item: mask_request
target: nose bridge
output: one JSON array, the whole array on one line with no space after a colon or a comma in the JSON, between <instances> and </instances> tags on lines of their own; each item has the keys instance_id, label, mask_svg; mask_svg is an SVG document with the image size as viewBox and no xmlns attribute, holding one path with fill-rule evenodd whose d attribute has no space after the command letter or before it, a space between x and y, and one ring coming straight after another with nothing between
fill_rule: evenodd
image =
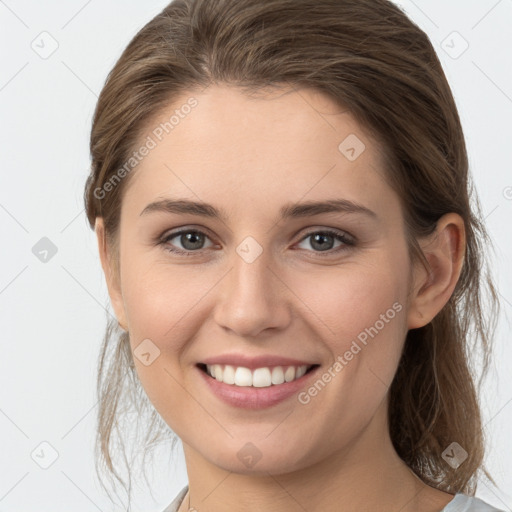
<instances>
[{"instance_id":1,"label":"nose bridge","mask_svg":"<svg viewBox=\"0 0 512 512\"><path fill-rule=\"evenodd\" d=\"M284 328L289 321L290 316L286 293L286 288L277 277L271 255L253 238L247 237L236 249L232 259L231 269L221 286L221 293L216 308L216 320L218 324L235 332L242 336L256 336L260 331L270 328Z\"/></svg>"}]
</instances>

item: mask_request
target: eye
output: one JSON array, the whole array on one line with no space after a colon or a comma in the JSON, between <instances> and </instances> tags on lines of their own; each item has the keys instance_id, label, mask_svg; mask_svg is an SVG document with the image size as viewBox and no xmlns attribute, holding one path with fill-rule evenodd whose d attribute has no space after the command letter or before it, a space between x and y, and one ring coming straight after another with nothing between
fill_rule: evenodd
<instances>
[{"instance_id":1,"label":"eye","mask_svg":"<svg viewBox=\"0 0 512 512\"><path fill-rule=\"evenodd\" d=\"M315 231L307 233L300 243L307 244L314 249L314 252L328 252L329 254L336 253L340 251L346 250L350 247L355 245L355 242L353 238L345 233L327 229ZM335 247L335 242L339 242L339 245ZM302 248L309 249L308 247L300 247ZM309 238L310 242L306 242Z\"/></svg>"},{"instance_id":2,"label":"eye","mask_svg":"<svg viewBox=\"0 0 512 512\"><path fill-rule=\"evenodd\" d=\"M205 247L204 246L205 240L209 240L208 236L201 231L193 229L182 229L182 230L171 233L163 237L159 243L164 246L165 249L171 252L186 255L190 255L194 252L198 252ZM182 248L170 247L176 243L171 244L171 240L173 240L178 238L177 243L181 244ZM213 247L213 244L209 245Z\"/></svg>"},{"instance_id":3,"label":"eye","mask_svg":"<svg viewBox=\"0 0 512 512\"><path fill-rule=\"evenodd\" d=\"M298 247L302 249L312 250L317 253L325 253L326 256L346 250L355 245L355 241L353 237L343 232L329 229L324 229L316 231L312 231L306 234L299 243ZM205 242L210 240L206 233L200 230L188 228L169 233L163 236L158 243L163 246L165 250L173 253L187 256L191 256L208 247L212 247L215 245L210 241L210 244L205 246ZM306 244L310 247L300 247L300 244ZM176 247L177 243L182 246Z\"/></svg>"}]
</instances>

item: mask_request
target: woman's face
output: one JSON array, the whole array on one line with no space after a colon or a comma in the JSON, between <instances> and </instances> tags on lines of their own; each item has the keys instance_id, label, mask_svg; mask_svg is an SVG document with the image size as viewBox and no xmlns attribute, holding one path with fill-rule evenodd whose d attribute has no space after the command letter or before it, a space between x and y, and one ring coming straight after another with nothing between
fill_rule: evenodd
<instances>
[{"instance_id":1,"label":"woman's face","mask_svg":"<svg viewBox=\"0 0 512 512\"><path fill-rule=\"evenodd\" d=\"M364 447L370 454L386 434L386 397L396 369L407 330L411 327L408 297L411 275L399 198L386 182L379 148L351 115L314 90L283 90L264 97L250 97L230 86L211 86L203 92L184 95L150 124L137 149L139 159L123 198L119 236L120 282L108 284L117 317L129 332L137 371L145 391L159 413L188 448L205 462L237 473L282 473L306 467L342 451L348 454L357 440L365 439ZM216 376L229 382L221 382L205 373L203 364L208 362L232 366ZM291 365L314 368L294 381Z\"/></svg>"}]
</instances>

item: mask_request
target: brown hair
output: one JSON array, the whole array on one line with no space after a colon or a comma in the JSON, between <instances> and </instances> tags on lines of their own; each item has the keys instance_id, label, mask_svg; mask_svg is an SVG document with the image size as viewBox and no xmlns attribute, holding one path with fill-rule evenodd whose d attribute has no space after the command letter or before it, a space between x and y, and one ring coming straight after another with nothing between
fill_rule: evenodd
<instances>
[{"instance_id":1,"label":"brown hair","mask_svg":"<svg viewBox=\"0 0 512 512\"><path fill-rule=\"evenodd\" d=\"M346 108L379 142L386 160L386 177L401 198L411 258L427 264L416 240L435 231L437 221L444 213L455 212L464 218L467 242L464 264L455 291L443 310L425 327L408 331L400 364L390 390L389 415L391 439L398 454L425 483L447 492L475 493L478 471L483 469L484 437L477 393L490 362L490 343L499 307L496 291L484 261L483 247L491 246L469 176L465 141L454 98L435 51L426 34L389 0L175 0L139 31L127 47L106 80L95 111L90 142L92 169L85 188L85 205L91 227L98 216L104 218L107 240L115 254L121 202L129 175L105 193L105 186L128 160L147 123L179 95L218 82L252 91L273 86L313 87ZM110 322L102 347L98 376L98 456L107 470L122 482L112 460L114 429L123 438L119 420L130 403L151 416L145 446L173 435L142 393L132 359L128 334L117 330L115 323ZM442 459L442 452L454 441L467 451L468 459L455 471ZM478 384L470 354L480 348L483 369ZM484 300L484 286L488 293L488 305Z\"/></svg>"}]
</instances>

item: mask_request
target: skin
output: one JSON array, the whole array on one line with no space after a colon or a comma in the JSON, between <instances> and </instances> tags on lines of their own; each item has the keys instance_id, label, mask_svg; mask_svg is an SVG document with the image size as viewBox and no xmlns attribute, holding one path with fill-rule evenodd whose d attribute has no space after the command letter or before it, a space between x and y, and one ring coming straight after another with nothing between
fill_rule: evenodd
<instances>
[{"instance_id":1,"label":"skin","mask_svg":"<svg viewBox=\"0 0 512 512\"><path fill-rule=\"evenodd\" d=\"M116 273L116 252L105 244L102 218L97 219L96 229L101 259L113 307L120 324L129 331L132 350L147 338L159 348L161 354L147 367L134 357L139 378L154 407L183 442L190 490L179 511L194 507L198 512L231 510L262 511L439 511L454 497L423 484L396 454L387 429L388 390L396 370L407 331L427 324L446 304L460 275L465 244L463 219L451 212L440 219L435 235L420 242L433 271L429 272L409 260L399 198L386 182L379 147L350 114L317 91L285 89L251 97L230 85L214 85L202 92L188 92L150 122L142 140L192 95L199 103L140 163L129 179L122 204L119 237L120 273ZM403 309L307 404L300 404L295 397L263 410L238 409L221 402L206 386L194 365L204 358L228 352L285 355L321 364L320 375L350 348L352 341L397 302ZM279 210L284 204L340 198L354 201L374 211L376 218L359 213L326 213L302 218L279 220ZM149 203L166 197L183 198L211 204L227 213L224 220L188 214L157 212L140 215ZM330 238L331 251L319 251L310 235L328 228L351 234L357 241L352 247ZM206 233L202 248L190 249L179 235L160 245L158 239L182 226ZM367 148L352 162L337 147L349 134L356 134ZM264 252L249 264L235 250L248 235L255 239ZM236 455L248 441L260 451L261 459L249 469ZM195 253L188 257L167 251L169 246Z\"/></svg>"}]
</instances>

